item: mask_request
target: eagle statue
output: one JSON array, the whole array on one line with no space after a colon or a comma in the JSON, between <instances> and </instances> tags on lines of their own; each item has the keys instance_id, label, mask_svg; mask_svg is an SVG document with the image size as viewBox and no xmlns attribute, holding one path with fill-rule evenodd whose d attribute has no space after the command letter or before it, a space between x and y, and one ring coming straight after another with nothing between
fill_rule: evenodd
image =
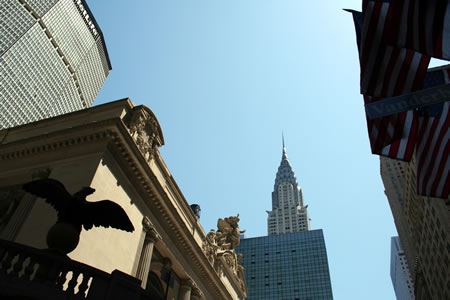
<instances>
[{"instance_id":1,"label":"eagle statue","mask_svg":"<svg viewBox=\"0 0 450 300\"><path fill-rule=\"evenodd\" d=\"M95 226L110 227L130 232L134 232L134 227L123 208L114 202L109 200L105 200L94 202L90 202L86 200L87 196L95 192L95 189L88 187L84 187L72 195L68 192L63 184L55 179L48 178L44 179L40 179L29 182L23 185L23 189L27 192L44 199L48 203L57 211L57 222L49 231L47 238L47 243L50 248L57 248L63 252L67 253L76 248L82 227L86 230L90 230ZM71 246L63 249L50 240L61 239L61 234L54 238L51 237L52 231L60 231L55 226L59 228L68 227L77 235L76 243L73 241ZM66 228L62 230L68 232Z\"/></svg>"}]
</instances>

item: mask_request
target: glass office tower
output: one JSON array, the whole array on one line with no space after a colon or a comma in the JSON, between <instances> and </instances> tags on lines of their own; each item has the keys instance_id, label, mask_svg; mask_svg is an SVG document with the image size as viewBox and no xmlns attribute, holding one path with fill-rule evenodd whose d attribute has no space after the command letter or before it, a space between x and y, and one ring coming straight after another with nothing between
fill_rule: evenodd
<instances>
[{"instance_id":1,"label":"glass office tower","mask_svg":"<svg viewBox=\"0 0 450 300\"><path fill-rule=\"evenodd\" d=\"M322 229L309 231L242 239L237 251L243 254L243 266L248 289L248 300L329 300L333 299L327 256Z\"/></svg>"},{"instance_id":2,"label":"glass office tower","mask_svg":"<svg viewBox=\"0 0 450 300\"><path fill-rule=\"evenodd\" d=\"M102 34L93 16L85 2L81 0L0 0L0 129L14 126L86 108L92 105L95 98L109 73L111 67L104 41Z\"/></svg>"}]
</instances>

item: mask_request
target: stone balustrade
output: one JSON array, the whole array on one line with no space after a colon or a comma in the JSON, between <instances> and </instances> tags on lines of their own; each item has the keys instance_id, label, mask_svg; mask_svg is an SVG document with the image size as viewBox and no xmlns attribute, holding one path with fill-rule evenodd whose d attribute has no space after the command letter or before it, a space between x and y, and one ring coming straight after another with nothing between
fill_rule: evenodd
<instances>
[{"instance_id":1,"label":"stone balustrade","mask_svg":"<svg viewBox=\"0 0 450 300\"><path fill-rule=\"evenodd\" d=\"M78 299L82 300L99 299L107 299L148 300L152 299L151 295L141 288L141 280L117 270L109 274L85 264L72 260L65 255L47 250L41 250L12 242L0 239L0 299L43 299L47 300Z\"/></svg>"}]
</instances>

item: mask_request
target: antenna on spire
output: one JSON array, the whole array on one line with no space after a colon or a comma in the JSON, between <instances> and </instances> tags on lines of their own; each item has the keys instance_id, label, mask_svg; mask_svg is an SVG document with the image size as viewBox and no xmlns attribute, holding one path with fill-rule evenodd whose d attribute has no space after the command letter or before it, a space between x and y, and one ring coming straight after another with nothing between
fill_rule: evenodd
<instances>
[{"instance_id":1,"label":"antenna on spire","mask_svg":"<svg viewBox=\"0 0 450 300\"><path fill-rule=\"evenodd\" d=\"M286 151L284 139L284 134L282 130L282 144L283 150L282 148L283 156L284 158L286 155Z\"/></svg>"}]
</instances>

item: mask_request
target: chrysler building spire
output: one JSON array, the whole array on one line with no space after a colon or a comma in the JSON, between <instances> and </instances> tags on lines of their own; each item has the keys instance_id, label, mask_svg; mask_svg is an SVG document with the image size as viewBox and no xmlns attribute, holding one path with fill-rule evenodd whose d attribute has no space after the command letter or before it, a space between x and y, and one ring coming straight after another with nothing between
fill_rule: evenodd
<instances>
[{"instance_id":1,"label":"chrysler building spire","mask_svg":"<svg viewBox=\"0 0 450 300\"><path fill-rule=\"evenodd\" d=\"M272 211L268 211L268 235L293 232L308 231L310 230L309 216L307 210L307 206L304 206L302 190L298 183L297 179L288 159L284 141L284 135L282 135L282 158L276 174L274 189L272 193Z\"/></svg>"}]
</instances>

